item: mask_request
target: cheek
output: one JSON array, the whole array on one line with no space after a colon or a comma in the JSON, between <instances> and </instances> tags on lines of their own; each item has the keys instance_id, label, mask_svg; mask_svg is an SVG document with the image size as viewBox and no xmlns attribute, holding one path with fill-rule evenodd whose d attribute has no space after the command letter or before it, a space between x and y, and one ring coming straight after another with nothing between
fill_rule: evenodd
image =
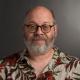
<instances>
[{"instance_id":1,"label":"cheek","mask_svg":"<svg viewBox=\"0 0 80 80\"><path fill-rule=\"evenodd\" d=\"M46 35L47 37L47 42L52 42L53 41L54 42L56 37L55 34L55 33L56 32L52 31Z\"/></svg>"},{"instance_id":2,"label":"cheek","mask_svg":"<svg viewBox=\"0 0 80 80\"><path fill-rule=\"evenodd\" d=\"M54 32L52 32L46 35L49 40L53 39L55 35Z\"/></svg>"},{"instance_id":3,"label":"cheek","mask_svg":"<svg viewBox=\"0 0 80 80\"><path fill-rule=\"evenodd\" d=\"M33 34L32 33L24 32L24 38L27 40L31 40L33 36Z\"/></svg>"}]
</instances>

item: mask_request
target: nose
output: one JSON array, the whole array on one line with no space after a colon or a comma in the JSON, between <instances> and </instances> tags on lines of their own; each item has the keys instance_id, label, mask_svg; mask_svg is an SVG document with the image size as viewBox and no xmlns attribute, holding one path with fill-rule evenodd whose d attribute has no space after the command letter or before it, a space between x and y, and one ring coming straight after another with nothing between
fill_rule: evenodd
<instances>
[{"instance_id":1,"label":"nose","mask_svg":"<svg viewBox=\"0 0 80 80\"><path fill-rule=\"evenodd\" d=\"M43 34L42 29L41 31L41 27L38 26L35 33L38 34Z\"/></svg>"}]
</instances>

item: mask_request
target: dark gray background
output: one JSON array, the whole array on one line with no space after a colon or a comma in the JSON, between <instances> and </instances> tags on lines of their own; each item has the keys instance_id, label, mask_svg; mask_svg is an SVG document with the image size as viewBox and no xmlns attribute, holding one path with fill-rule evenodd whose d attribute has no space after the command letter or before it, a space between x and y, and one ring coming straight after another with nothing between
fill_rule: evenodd
<instances>
[{"instance_id":1,"label":"dark gray background","mask_svg":"<svg viewBox=\"0 0 80 80\"><path fill-rule=\"evenodd\" d=\"M68 53L74 56L80 57L80 0L0 0L0 58L2 58L3 57L11 54L22 49L24 49L24 45L23 40L22 32L21 30L24 17L25 12L29 9L37 5L43 5L52 9L56 12L55 13L58 25L59 30L59 34L58 38L56 42L56 44L60 49L66 53Z\"/></svg>"}]
</instances>

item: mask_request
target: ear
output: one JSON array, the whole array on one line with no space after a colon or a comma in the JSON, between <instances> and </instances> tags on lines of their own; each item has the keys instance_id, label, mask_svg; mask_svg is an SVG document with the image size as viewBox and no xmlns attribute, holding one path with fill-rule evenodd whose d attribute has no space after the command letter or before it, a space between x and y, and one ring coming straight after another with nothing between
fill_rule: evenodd
<instances>
[{"instance_id":1,"label":"ear","mask_svg":"<svg viewBox=\"0 0 80 80\"><path fill-rule=\"evenodd\" d=\"M58 32L58 26L57 23L54 27L54 35L56 39Z\"/></svg>"}]
</instances>

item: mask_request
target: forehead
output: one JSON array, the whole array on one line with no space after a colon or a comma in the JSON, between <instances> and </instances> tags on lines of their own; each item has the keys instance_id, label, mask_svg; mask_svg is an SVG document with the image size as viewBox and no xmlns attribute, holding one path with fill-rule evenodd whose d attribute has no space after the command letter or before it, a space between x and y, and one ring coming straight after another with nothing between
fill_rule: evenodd
<instances>
[{"instance_id":1,"label":"forehead","mask_svg":"<svg viewBox=\"0 0 80 80\"><path fill-rule=\"evenodd\" d=\"M36 8L30 11L25 17L25 22L24 20L25 23L34 22L38 24L43 24L41 23L47 22L52 23L54 20L52 13L51 14L50 10L47 9L42 7L37 7L39 8Z\"/></svg>"}]
</instances>

